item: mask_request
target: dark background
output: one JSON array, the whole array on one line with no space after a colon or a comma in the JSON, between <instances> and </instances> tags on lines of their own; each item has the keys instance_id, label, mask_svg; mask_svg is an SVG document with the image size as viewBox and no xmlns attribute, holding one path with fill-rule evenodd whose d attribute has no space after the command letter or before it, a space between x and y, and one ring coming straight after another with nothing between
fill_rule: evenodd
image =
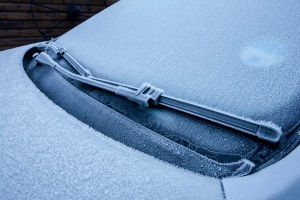
<instances>
[{"instance_id":1,"label":"dark background","mask_svg":"<svg viewBox=\"0 0 300 200\"><path fill-rule=\"evenodd\" d=\"M64 33L73 27L77 25L116 2L118 0L8 0L10 1L0 0L0 50L3 50L23 45L46 40L56 37Z\"/></svg>"}]
</instances>

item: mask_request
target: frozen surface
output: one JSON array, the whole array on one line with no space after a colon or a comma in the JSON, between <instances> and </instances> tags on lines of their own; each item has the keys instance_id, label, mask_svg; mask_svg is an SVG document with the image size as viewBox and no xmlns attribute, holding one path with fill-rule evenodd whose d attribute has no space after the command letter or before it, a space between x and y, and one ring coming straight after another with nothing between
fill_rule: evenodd
<instances>
[{"instance_id":1,"label":"frozen surface","mask_svg":"<svg viewBox=\"0 0 300 200\"><path fill-rule=\"evenodd\" d=\"M61 37L57 42L63 45L82 63L98 76L136 86L140 85L144 82L149 82L163 89L168 94L256 120L270 121L280 126L285 131L292 127L299 119L300 113L299 107L300 61L300 1L293 0L262 1L258 0L241 2L237 0L229 1L222 0L217 2L192 0L187 3L183 0L123 0L74 29Z\"/></svg>"},{"instance_id":2,"label":"frozen surface","mask_svg":"<svg viewBox=\"0 0 300 200\"><path fill-rule=\"evenodd\" d=\"M224 190L225 188L226 199L231 200L238 200L242 199L249 200L255 199L264 200L280 200L284 199L293 200L298 200L300 196L300 158L300 147L298 147L286 157L277 163L263 170L252 175L240 178L229 178L223 180Z\"/></svg>"},{"instance_id":3,"label":"frozen surface","mask_svg":"<svg viewBox=\"0 0 300 200\"><path fill-rule=\"evenodd\" d=\"M54 104L37 89L24 72L21 62L23 54L28 47L24 47L6 51L0 53L0 138L0 199L134 199L222 199L220 180L204 177L175 167L127 147L106 137L102 134L95 131L79 121Z\"/></svg>"}]
</instances>

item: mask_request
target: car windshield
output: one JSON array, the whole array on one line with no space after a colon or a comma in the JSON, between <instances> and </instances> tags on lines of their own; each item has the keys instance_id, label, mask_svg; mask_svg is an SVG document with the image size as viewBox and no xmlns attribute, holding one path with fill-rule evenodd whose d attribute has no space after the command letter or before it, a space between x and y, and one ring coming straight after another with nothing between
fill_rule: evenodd
<instances>
[{"instance_id":1,"label":"car windshield","mask_svg":"<svg viewBox=\"0 0 300 200\"><path fill-rule=\"evenodd\" d=\"M235 1L213 4L209 2L193 1L179 10L176 3L163 2L151 3L144 1L123 2L111 12L104 12L59 38L57 42L66 48L96 76L138 87L145 81L163 89L168 94L233 113L258 120L271 121L283 128L284 133L297 123L300 113L298 108L300 100L299 91L300 36L300 16L298 12L300 8L300 4L294 1L277 3L273 6L271 1L257 1L245 2ZM138 8L145 6L147 10Z\"/></svg>"}]
</instances>

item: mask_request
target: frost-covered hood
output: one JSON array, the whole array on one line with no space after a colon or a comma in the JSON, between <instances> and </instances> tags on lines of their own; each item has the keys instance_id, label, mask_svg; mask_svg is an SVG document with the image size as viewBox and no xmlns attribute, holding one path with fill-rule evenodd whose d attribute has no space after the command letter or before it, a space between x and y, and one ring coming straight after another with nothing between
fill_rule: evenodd
<instances>
[{"instance_id":1,"label":"frost-covered hood","mask_svg":"<svg viewBox=\"0 0 300 200\"><path fill-rule=\"evenodd\" d=\"M221 182L216 179L205 177L176 167L128 147L109 138L76 119L46 97L31 81L23 70L22 57L29 46L0 52L0 108L0 199L123 199L222 199Z\"/></svg>"},{"instance_id":2,"label":"frost-covered hood","mask_svg":"<svg viewBox=\"0 0 300 200\"><path fill-rule=\"evenodd\" d=\"M144 82L149 82L164 89L168 94L256 120L270 121L281 127L285 133L298 122L300 114L299 104L300 100L299 89L300 38L299 34L300 28L300 4L295 0L274 2L270 1L253 1L249 2L231 1L223 1L216 3L205 1L191 1L183 6L181 0L151 1L142 0L138 1L130 0L124 0L62 36L56 41L67 48L80 62L97 76L135 86L139 86Z\"/></svg>"}]
</instances>

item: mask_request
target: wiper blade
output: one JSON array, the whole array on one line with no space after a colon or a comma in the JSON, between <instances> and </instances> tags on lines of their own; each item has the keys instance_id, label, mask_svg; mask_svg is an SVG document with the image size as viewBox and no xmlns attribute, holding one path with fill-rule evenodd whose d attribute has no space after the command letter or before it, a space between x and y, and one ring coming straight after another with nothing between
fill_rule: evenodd
<instances>
[{"instance_id":1,"label":"wiper blade","mask_svg":"<svg viewBox=\"0 0 300 200\"><path fill-rule=\"evenodd\" d=\"M159 105L163 106L199 117L236 130L246 134L254 136L262 140L274 143L278 142L282 135L282 131L280 127L271 122L259 121L241 117L230 113L218 110L196 103L180 99L164 94L163 90L154 86L149 83L145 83L138 88L115 82L94 77L91 72L84 67L74 58L68 53L65 48L61 47L53 41L48 42L37 46L41 50L45 50L50 49L61 56L71 64L78 73L78 74L72 72L66 69L53 60L45 51L34 54L34 59L39 63L50 66L67 77L84 83L89 85L115 93L139 104L145 107L149 107L151 105Z\"/></svg>"}]
</instances>

